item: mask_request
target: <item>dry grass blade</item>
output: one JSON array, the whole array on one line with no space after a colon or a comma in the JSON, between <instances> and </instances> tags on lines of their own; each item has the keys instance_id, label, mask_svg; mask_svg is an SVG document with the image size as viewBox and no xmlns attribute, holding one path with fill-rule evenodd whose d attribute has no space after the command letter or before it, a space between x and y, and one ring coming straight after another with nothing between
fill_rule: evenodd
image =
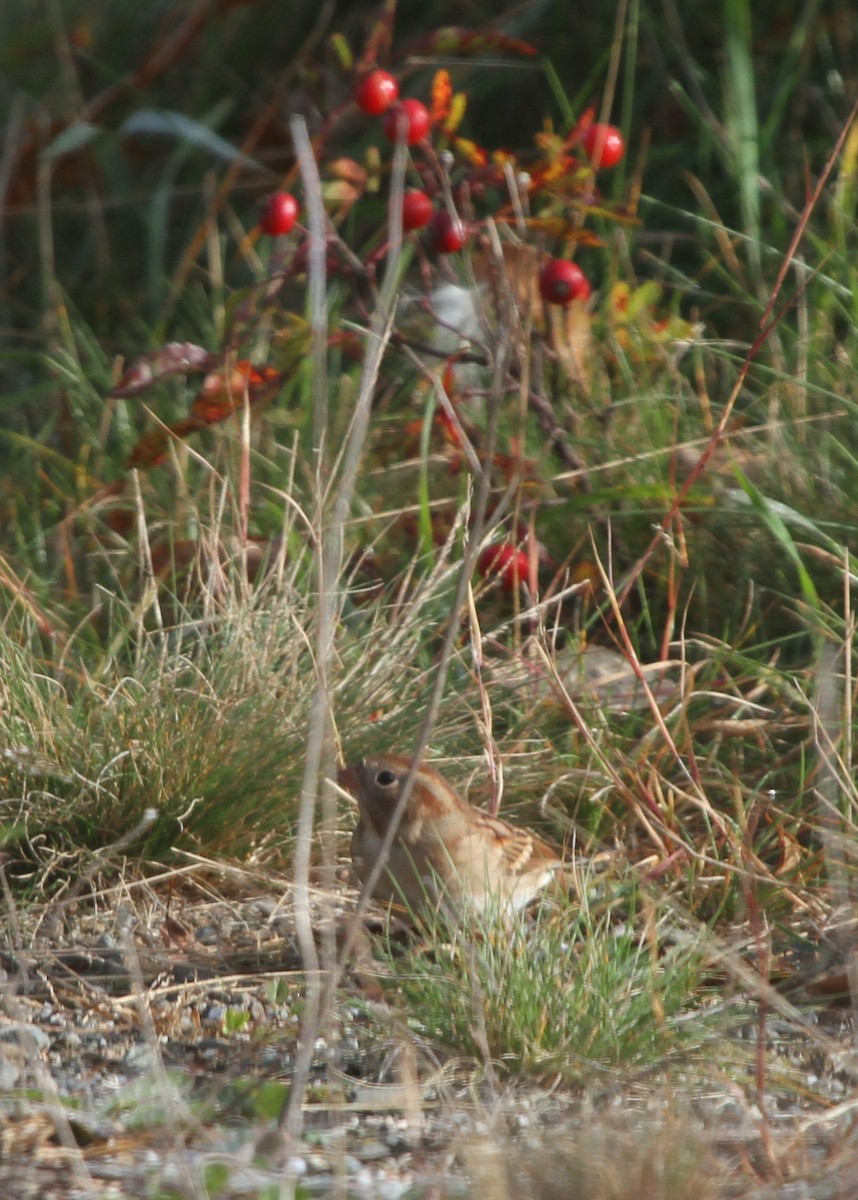
<instances>
[{"instance_id":1,"label":"dry grass blade","mask_svg":"<svg viewBox=\"0 0 858 1200\"><path fill-rule=\"evenodd\" d=\"M725 404L720 418L707 446L678 490L669 510L662 519L660 529L633 568L618 598L623 602L655 550L661 543L662 537L668 533L691 488L702 474L725 434L733 411L753 363L784 314L775 311L780 294L812 215L818 205L851 128L858 115L858 101L856 101L836 140L811 196L807 200L789 245L783 257L779 271L760 319L758 331L744 359L735 383Z\"/></svg>"},{"instance_id":2,"label":"dry grass blade","mask_svg":"<svg viewBox=\"0 0 858 1200\"><path fill-rule=\"evenodd\" d=\"M855 793L850 760L842 758L837 748L846 742L841 735L843 707L842 670L845 652L824 644L821 650L817 675L816 702L813 710L815 747L820 766L819 780L816 787L818 832L823 844L831 899L834 911L835 935L845 966L853 1013L853 1036L858 1044L858 899L858 858L855 847Z\"/></svg>"},{"instance_id":3,"label":"dry grass blade","mask_svg":"<svg viewBox=\"0 0 858 1200\"><path fill-rule=\"evenodd\" d=\"M318 958L308 902L308 889L312 833L325 753L331 751L333 728L328 679L334 652L334 635L342 599L338 590L342 583L344 527L350 507L369 420L370 407L381 360L391 332L393 313L392 296L398 279L400 242L393 245L369 338L356 408L346 443L337 487L327 516L325 501L328 497L321 456L317 475L320 525L316 538L316 561L320 595L315 648L316 690L307 738L307 749L295 847L296 923L308 978L306 1007L302 1020L302 1042L283 1123L293 1138L302 1130L304 1097L315 1041L325 1019L331 993L321 989ZM317 168L303 123L296 119L293 124L302 172L310 182L307 199L316 198L310 222L315 231L316 256L311 255L311 269L322 275L321 281L311 276L311 290L324 310L325 215L321 202ZM327 403L314 417L314 430L320 451L327 448ZM399 147L393 166L400 196L405 165L404 147ZM328 968L335 973L337 957L333 954Z\"/></svg>"},{"instance_id":4,"label":"dry grass blade","mask_svg":"<svg viewBox=\"0 0 858 1200\"><path fill-rule=\"evenodd\" d=\"M384 869L414 784L416 768L424 754L436 722L464 607L485 524L490 491L490 480L487 472L483 472L479 479L470 534L457 575L450 619L445 630L431 687L426 711L411 755L414 766L404 783L374 864L364 883L360 900L352 919L352 928L345 938L340 958L345 961L357 935L358 925L369 905L372 893ZM488 406L486 443L488 457L494 452L502 394L511 352L511 338L507 335L512 314L507 314L508 320L499 326ZM336 985L337 972L331 978L326 999ZM500 247L496 242L495 251L499 261L501 256Z\"/></svg>"}]
</instances>

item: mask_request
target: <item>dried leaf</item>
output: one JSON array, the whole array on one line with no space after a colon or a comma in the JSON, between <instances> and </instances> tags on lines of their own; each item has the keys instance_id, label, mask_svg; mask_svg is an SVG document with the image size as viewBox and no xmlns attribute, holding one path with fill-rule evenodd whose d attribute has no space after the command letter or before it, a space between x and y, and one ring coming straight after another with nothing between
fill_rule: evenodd
<instances>
[{"instance_id":1,"label":"dried leaf","mask_svg":"<svg viewBox=\"0 0 858 1200\"><path fill-rule=\"evenodd\" d=\"M530 57L535 56L538 52L536 48L530 44L492 29L472 30L464 27L448 26L439 29L420 43L422 47L427 53L441 55L474 56L490 51L498 51Z\"/></svg>"},{"instance_id":2,"label":"dried leaf","mask_svg":"<svg viewBox=\"0 0 858 1200\"><path fill-rule=\"evenodd\" d=\"M367 170L354 159L345 156L334 159L325 166L326 173L337 179L344 180L360 188L366 186L367 176Z\"/></svg>"},{"instance_id":3,"label":"dried leaf","mask_svg":"<svg viewBox=\"0 0 858 1200\"><path fill-rule=\"evenodd\" d=\"M466 94L461 92L454 95L450 104L447 116L443 123L443 131L447 134L451 136L455 133L464 117L467 107L467 98Z\"/></svg>"},{"instance_id":4,"label":"dried leaf","mask_svg":"<svg viewBox=\"0 0 858 1200\"><path fill-rule=\"evenodd\" d=\"M137 395L161 380L174 374L195 371L209 370L218 357L200 346L189 342L171 342L156 350L140 356L123 374L117 385L107 394L111 397L122 398Z\"/></svg>"},{"instance_id":5,"label":"dried leaf","mask_svg":"<svg viewBox=\"0 0 858 1200\"><path fill-rule=\"evenodd\" d=\"M252 406L271 399L279 389L283 379L282 373L269 366L256 367L247 360L238 360L227 373L219 369L207 375L198 393L191 410L194 417L205 424L214 424L226 419L244 402L245 395Z\"/></svg>"},{"instance_id":6,"label":"dried leaf","mask_svg":"<svg viewBox=\"0 0 858 1200\"><path fill-rule=\"evenodd\" d=\"M457 152L462 158L475 167L481 167L486 165L488 161L488 156L486 151L475 142L469 139L456 138L453 143Z\"/></svg>"},{"instance_id":7,"label":"dried leaf","mask_svg":"<svg viewBox=\"0 0 858 1200\"><path fill-rule=\"evenodd\" d=\"M568 242L590 246L600 247L605 245L604 241L591 231L574 224L572 220L561 216L540 218L526 218L525 223L528 228L545 233L552 237L561 238Z\"/></svg>"},{"instance_id":8,"label":"dried leaf","mask_svg":"<svg viewBox=\"0 0 858 1200\"><path fill-rule=\"evenodd\" d=\"M432 123L436 125L442 125L450 113L453 96L453 89L450 74L446 69L440 69L434 76L431 87L430 112Z\"/></svg>"},{"instance_id":9,"label":"dried leaf","mask_svg":"<svg viewBox=\"0 0 858 1200\"><path fill-rule=\"evenodd\" d=\"M352 205L360 198L362 191L346 180L334 180L322 183L321 192L324 201L332 203L344 203Z\"/></svg>"}]
</instances>

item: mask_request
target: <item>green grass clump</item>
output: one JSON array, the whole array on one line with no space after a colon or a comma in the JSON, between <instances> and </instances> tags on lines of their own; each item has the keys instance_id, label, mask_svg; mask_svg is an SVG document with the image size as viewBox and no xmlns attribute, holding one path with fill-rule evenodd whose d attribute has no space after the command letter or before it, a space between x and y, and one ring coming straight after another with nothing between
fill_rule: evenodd
<instances>
[{"instance_id":1,"label":"green grass clump","mask_svg":"<svg viewBox=\"0 0 858 1200\"><path fill-rule=\"evenodd\" d=\"M717 1025L706 1016L703 983L705 956L701 947L687 938L671 939L669 921L635 919L633 903L623 903L624 919L619 921L614 905L606 911L602 902L590 908L585 895L581 903L545 904L532 919L520 915L506 923L492 913L454 925L441 921L424 924L428 946L410 953L390 952L388 962L394 990L403 1004L412 1030L459 1058L469 1058L505 1075L556 1075L566 1083L601 1086L619 1069L626 1075L664 1065L680 1053L690 1058L716 1034Z\"/></svg>"},{"instance_id":2,"label":"green grass clump","mask_svg":"<svg viewBox=\"0 0 858 1200\"><path fill-rule=\"evenodd\" d=\"M8 636L0 636L8 730L14 731L2 770L6 809L26 817L30 843L58 840L68 846L96 848L123 836L151 810L155 816L145 840L135 851L160 856L176 844L246 854L263 827L275 825L266 815L278 812L284 833L290 828L290 804L300 772L301 721L306 715L309 687L295 688L306 648L281 642L275 660L264 655L261 614L256 622L246 613L241 636L235 625L193 640L183 652L170 651L167 634L142 637L133 674L116 661L98 675L34 674L14 670L25 651Z\"/></svg>"},{"instance_id":3,"label":"green grass clump","mask_svg":"<svg viewBox=\"0 0 858 1200\"><path fill-rule=\"evenodd\" d=\"M277 597L222 599L206 620L188 618L169 629L129 633L128 620L117 621L114 655L100 653L94 665L72 641L61 666L46 659L36 631L0 629L0 702L4 715L3 759L0 763L3 818L8 837L47 866L58 849L72 858L122 839L148 815L146 834L125 850L139 858L162 859L175 847L241 858L251 854L291 858L297 799L300 790L308 724L317 681L311 648L313 614L298 588ZM339 642L341 675L334 687L343 724L353 725L366 704L387 709L372 731L386 741L409 736L402 731L414 722L410 683L420 676L419 619L391 633L383 608L365 619L359 613ZM387 656L374 664L367 661L383 637L387 642Z\"/></svg>"}]
</instances>

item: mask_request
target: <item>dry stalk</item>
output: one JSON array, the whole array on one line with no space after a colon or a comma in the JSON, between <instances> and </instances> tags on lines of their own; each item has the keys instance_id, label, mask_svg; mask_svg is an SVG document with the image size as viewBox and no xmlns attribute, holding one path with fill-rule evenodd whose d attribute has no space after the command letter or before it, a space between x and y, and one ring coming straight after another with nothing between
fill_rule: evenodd
<instances>
[{"instance_id":1,"label":"dry stalk","mask_svg":"<svg viewBox=\"0 0 858 1200\"><path fill-rule=\"evenodd\" d=\"M858 114L857 100L843 125L815 187L805 205L789 245L783 257L779 271L760 319L757 334L746 354L732 390L728 397L719 421L702 453L677 492L654 537L632 568L618 600L622 604L644 567L669 531L689 492L706 468L718 446L725 437L734 407L741 393L751 367L764 345L775 331L790 301L776 312L776 306L787 275L791 268L812 214L819 203L830 175L839 158L848 134Z\"/></svg>"},{"instance_id":2,"label":"dry stalk","mask_svg":"<svg viewBox=\"0 0 858 1200\"><path fill-rule=\"evenodd\" d=\"M858 952L856 948L856 924L858 917L855 876L856 860L854 823L843 813L840 799L851 764L839 755L838 746L842 744L841 731L844 713L840 669L840 659L849 657L848 646L835 648L827 643L822 646L817 674L817 695L813 711L814 725L814 741L819 763L819 781L816 788L818 826L826 863L832 907L836 914L838 939L845 963L853 1014L853 1039L858 1039Z\"/></svg>"},{"instance_id":3,"label":"dry stalk","mask_svg":"<svg viewBox=\"0 0 858 1200\"><path fill-rule=\"evenodd\" d=\"M326 763L332 759L332 718L328 681L340 606L344 535L370 419L372 399L382 358L390 337L401 256L401 207L407 152L401 143L394 153L391 186L391 234L387 266L376 310L372 318L357 403L345 444L328 475L324 460L327 438L327 395L320 395L316 379L314 425L318 498L317 534L315 553L319 597L315 652L316 686L307 738L307 752L298 815L294 861L296 932L306 974L305 1006L288 1107L284 1113L284 1127L292 1137L299 1137L303 1123L303 1105L316 1039L324 1025L332 994L330 987L323 993L309 900L310 851L320 785ZM304 120L293 118L292 131L305 188L309 216L310 248L309 261L311 308L314 331L324 326L325 217L318 171ZM317 371L323 372L321 336L314 336ZM336 955L330 947L330 968L335 975Z\"/></svg>"},{"instance_id":4,"label":"dry stalk","mask_svg":"<svg viewBox=\"0 0 858 1200\"><path fill-rule=\"evenodd\" d=\"M438 655L427 707L412 753L415 766L419 763L429 743L437 718L446 682L447 673L466 607L466 598L485 527L491 487L490 471L481 471L474 506L474 519L470 526L451 606L451 614ZM337 961L329 972L319 1011L327 1010L356 940L375 886L383 870L413 786L414 774L412 770L404 782L398 802L372 870L365 881L357 906L345 931ZM492 462L498 435L498 424L513 345L512 336L513 318L506 305L499 307L496 352L488 398L486 440L486 460ZM492 251L500 262L501 250L496 230L490 225ZM390 220L397 220L394 212Z\"/></svg>"}]
</instances>

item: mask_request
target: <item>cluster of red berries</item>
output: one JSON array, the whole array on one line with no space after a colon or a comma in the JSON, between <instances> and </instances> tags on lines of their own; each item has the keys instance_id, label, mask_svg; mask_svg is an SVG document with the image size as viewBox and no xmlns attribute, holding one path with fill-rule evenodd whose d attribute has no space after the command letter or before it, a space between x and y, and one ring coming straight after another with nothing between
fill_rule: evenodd
<instances>
[{"instance_id":1,"label":"cluster of red berries","mask_svg":"<svg viewBox=\"0 0 858 1200\"><path fill-rule=\"evenodd\" d=\"M431 122L428 110L422 102L411 98L399 99L399 88L395 77L385 70L376 68L363 77L355 90L355 101L367 115L383 117L383 131L390 141L403 140L409 147L424 141L429 132ZM453 253L462 249L468 240L465 225L453 210L445 208L436 211L431 198L422 189L412 188L403 193L402 224L405 233L427 228L428 243L438 253ZM542 299L549 304L567 306L574 300L587 301L592 287L583 271L574 263L563 259L551 258L545 263L539 273L539 289ZM588 126L581 139L581 144L595 170L614 167L621 159L626 151L620 130L610 125L596 122ZM267 198L258 222L263 232L273 237L289 233L295 224L300 208L289 192L277 192Z\"/></svg>"},{"instance_id":2,"label":"cluster of red berries","mask_svg":"<svg viewBox=\"0 0 858 1200\"><path fill-rule=\"evenodd\" d=\"M376 68L363 78L355 92L356 103L367 115L384 116L383 130L392 142L400 138L410 145L424 141L431 125L428 110L420 101L412 99L399 100L398 81L388 72ZM429 244L439 253L452 253L462 249L468 239L464 225L454 213L445 209L436 212L429 196L421 189L409 189L403 197L402 224L406 232L428 227ZM590 283L579 267L568 260L550 259L539 272L539 291L545 303L566 306L574 300L587 301L591 292ZM601 123L590 124L582 136L582 146L594 169L614 167L623 156L625 148L621 133L615 127Z\"/></svg>"},{"instance_id":3,"label":"cluster of red berries","mask_svg":"<svg viewBox=\"0 0 858 1200\"><path fill-rule=\"evenodd\" d=\"M428 134L430 126L430 118L428 110L422 102L410 98L399 101L399 88L395 77L381 69L375 69L363 78L356 88L355 101L366 114L373 116L384 116L383 129L389 140L396 141L400 136L409 145L414 145L424 140Z\"/></svg>"},{"instance_id":4,"label":"cluster of red berries","mask_svg":"<svg viewBox=\"0 0 858 1200\"><path fill-rule=\"evenodd\" d=\"M364 112L372 116L383 116L383 132L390 141L402 140L409 146L420 144L428 135L431 123L428 109L421 101L410 98L399 100L399 89L396 79L387 71L375 69L362 79L355 92L355 101ZM455 213L444 209L436 211L430 197L422 190L414 188L406 191L403 197L402 224L404 232L414 231L427 227L428 243L438 253L453 253L462 249L468 240L464 224Z\"/></svg>"},{"instance_id":5,"label":"cluster of red berries","mask_svg":"<svg viewBox=\"0 0 858 1200\"><path fill-rule=\"evenodd\" d=\"M390 141L402 140L409 146L418 144L427 138L431 124L428 109L420 100L407 98L400 101L398 83L390 73L376 68L362 79L355 92L355 102L368 115L384 117L382 129ZM402 208L402 225L405 233L426 227L429 244L438 253L453 253L462 249L468 240L465 225L455 212L447 209L435 210L432 200L423 190L412 188L404 192ZM289 233L296 222L299 209L293 197L288 192L277 192L268 197L260 214L259 225L263 232L273 237Z\"/></svg>"},{"instance_id":6,"label":"cluster of red berries","mask_svg":"<svg viewBox=\"0 0 858 1200\"><path fill-rule=\"evenodd\" d=\"M391 141L413 146L425 141L432 126L429 111L420 100L399 97L399 86L393 75L381 69L373 69L361 79L354 93L355 104L367 115L381 117L383 133ZM465 226L452 208L436 208L430 196L420 188L408 188L402 198L402 226L404 233L425 229L428 243L436 253L447 254L461 250L468 240ZM566 307L574 301L586 302L591 293L591 285L583 271L574 262L559 258L548 258L538 273L539 291L544 303ZM477 571L481 577L495 579L503 592L513 593L528 580L529 568L528 555L522 547L510 541L501 541L485 546L478 557ZM594 122L581 133L580 144L594 171L613 168L626 153L621 131L610 125ZM288 235L297 221L300 206L289 192L275 192L264 203L259 220L261 231L272 236Z\"/></svg>"}]
</instances>

